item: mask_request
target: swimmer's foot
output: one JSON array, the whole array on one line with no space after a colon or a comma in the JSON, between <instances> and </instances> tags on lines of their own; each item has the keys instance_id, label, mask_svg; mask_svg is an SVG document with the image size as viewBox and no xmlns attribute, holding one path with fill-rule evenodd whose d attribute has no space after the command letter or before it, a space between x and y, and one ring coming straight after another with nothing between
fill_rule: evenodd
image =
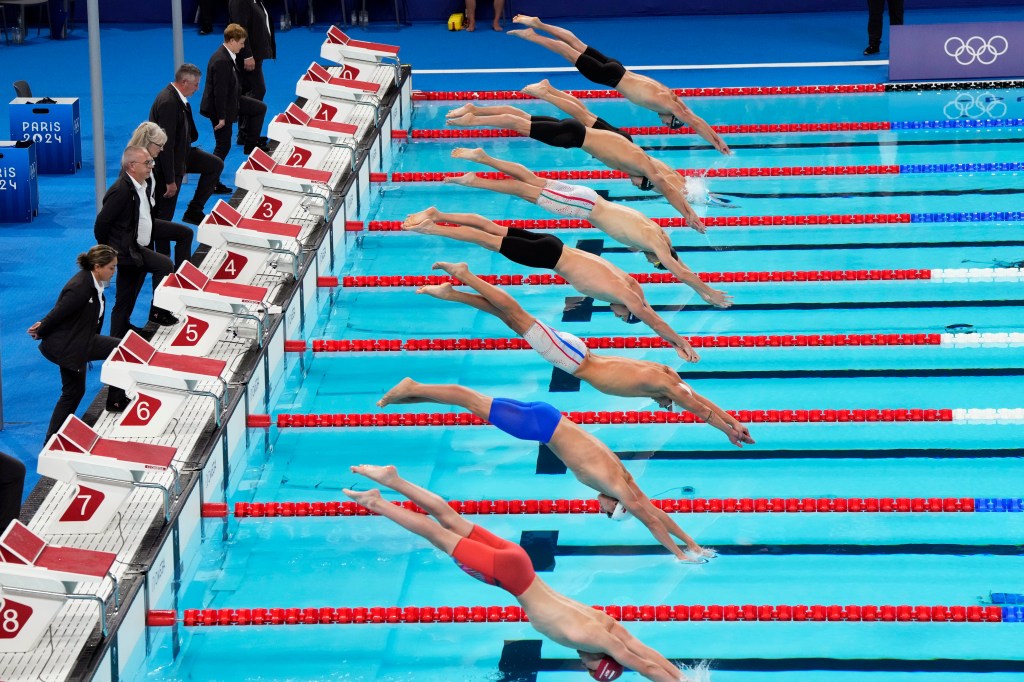
<instances>
[{"instance_id":1,"label":"swimmer's foot","mask_svg":"<svg viewBox=\"0 0 1024 682\"><path fill-rule=\"evenodd\" d=\"M476 125L478 117L476 114L471 111L459 115L446 117L446 125L466 127Z\"/></svg>"},{"instance_id":2,"label":"swimmer's foot","mask_svg":"<svg viewBox=\"0 0 1024 682\"><path fill-rule=\"evenodd\" d=\"M401 229L404 231L408 231L426 235L436 235L441 234L441 228L432 220L426 219L418 223L411 223L408 219L403 224Z\"/></svg>"},{"instance_id":3,"label":"swimmer's foot","mask_svg":"<svg viewBox=\"0 0 1024 682\"><path fill-rule=\"evenodd\" d=\"M415 397L416 391L420 384L408 377L406 377L385 393L383 397L377 401L378 407L385 407L391 404L401 404L411 402L417 402L413 398Z\"/></svg>"},{"instance_id":4,"label":"swimmer's foot","mask_svg":"<svg viewBox=\"0 0 1024 682\"><path fill-rule=\"evenodd\" d=\"M699 295L708 303L719 308L727 308L733 306L733 297L724 291L709 289L708 293L703 293Z\"/></svg>"},{"instance_id":5,"label":"swimmer's foot","mask_svg":"<svg viewBox=\"0 0 1024 682\"><path fill-rule=\"evenodd\" d=\"M540 98L550 90L550 82L546 79L543 80L537 83L530 84L522 88L521 92L528 95L538 98Z\"/></svg>"},{"instance_id":6,"label":"swimmer's foot","mask_svg":"<svg viewBox=\"0 0 1024 682\"><path fill-rule=\"evenodd\" d=\"M436 207L431 206L424 210L410 214L405 219L404 224L410 224L414 225L422 222L425 220L429 220L434 221L438 220L440 213Z\"/></svg>"},{"instance_id":7,"label":"swimmer's foot","mask_svg":"<svg viewBox=\"0 0 1024 682\"><path fill-rule=\"evenodd\" d=\"M465 159L476 162L483 162L489 158L485 151L481 148L472 148L474 149L457 147L451 151L451 157Z\"/></svg>"},{"instance_id":8,"label":"swimmer's foot","mask_svg":"<svg viewBox=\"0 0 1024 682\"><path fill-rule=\"evenodd\" d=\"M427 285L419 288L416 293L428 295L441 300L450 300L454 291L453 284L448 282L437 285Z\"/></svg>"},{"instance_id":9,"label":"swimmer's foot","mask_svg":"<svg viewBox=\"0 0 1024 682\"><path fill-rule=\"evenodd\" d=\"M463 280L464 276L469 273L469 269L467 263L463 262L456 263L440 262L436 262L432 265L432 269L437 270L442 270L456 279Z\"/></svg>"},{"instance_id":10,"label":"swimmer's foot","mask_svg":"<svg viewBox=\"0 0 1024 682\"><path fill-rule=\"evenodd\" d=\"M701 555L694 553L689 550L685 550L683 557L678 559L679 562L685 564L695 564L697 565L709 563L709 559Z\"/></svg>"},{"instance_id":11,"label":"swimmer's foot","mask_svg":"<svg viewBox=\"0 0 1024 682\"><path fill-rule=\"evenodd\" d=\"M535 28L539 26L541 22L540 22L539 18L526 15L518 14L513 17L513 23L529 26Z\"/></svg>"},{"instance_id":12,"label":"swimmer's foot","mask_svg":"<svg viewBox=\"0 0 1024 682\"><path fill-rule=\"evenodd\" d=\"M387 504L383 499L378 489L373 489L366 491L359 491L343 488L343 493L358 504L371 511L383 504Z\"/></svg>"},{"instance_id":13,"label":"swimmer's foot","mask_svg":"<svg viewBox=\"0 0 1024 682\"><path fill-rule=\"evenodd\" d=\"M396 467L393 465L364 465L350 466L352 472L362 475L377 483L391 488L399 479Z\"/></svg>"},{"instance_id":14,"label":"swimmer's foot","mask_svg":"<svg viewBox=\"0 0 1024 682\"><path fill-rule=\"evenodd\" d=\"M476 109L475 105L471 103L467 103L446 113L446 119L456 118L468 113L474 113ZM453 151L453 156L455 156Z\"/></svg>"},{"instance_id":15,"label":"swimmer's foot","mask_svg":"<svg viewBox=\"0 0 1024 682\"><path fill-rule=\"evenodd\" d=\"M507 34L519 37L527 40L534 41L537 35L532 28L527 28L525 29L515 29L507 31Z\"/></svg>"},{"instance_id":16,"label":"swimmer's foot","mask_svg":"<svg viewBox=\"0 0 1024 682\"><path fill-rule=\"evenodd\" d=\"M471 186L476 181L477 177L476 172L470 172L459 176L446 176L443 180L444 183L449 184L453 184L465 186Z\"/></svg>"}]
</instances>

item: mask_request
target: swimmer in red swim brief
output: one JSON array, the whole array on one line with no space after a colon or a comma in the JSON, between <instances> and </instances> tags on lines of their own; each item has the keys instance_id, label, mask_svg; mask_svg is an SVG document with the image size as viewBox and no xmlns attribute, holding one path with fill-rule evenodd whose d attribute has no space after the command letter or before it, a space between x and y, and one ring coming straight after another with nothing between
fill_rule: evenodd
<instances>
[{"instance_id":1,"label":"swimmer in red swim brief","mask_svg":"<svg viewBox=\"0 0 1024 682\"><path fill-rule=\"evenodd\" d=\"M558 644L576 649L588 670L609 670L609 664L600 664L607 658L619 665L629 667L653 682L679 682L689 679L666 658L634 637L619 623L607 615L556 592L535 574L528 555L519 545L499 538L463 518L439 496L401 478L393 466L358 465L351 470L403 495L427 512L433 519L384 500L378 489L359 491L344 489L346 495L375 514L386 517L406 529L424 538L456 560L470 575L509 591L522 607L532 627Z\"/></svg>"}]
</instances>

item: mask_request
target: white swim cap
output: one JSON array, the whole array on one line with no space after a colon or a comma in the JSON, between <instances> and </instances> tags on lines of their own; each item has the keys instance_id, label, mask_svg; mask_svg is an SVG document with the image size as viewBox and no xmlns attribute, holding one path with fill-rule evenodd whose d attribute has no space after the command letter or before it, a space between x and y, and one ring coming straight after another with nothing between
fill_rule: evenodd
<instances>
[{"instance_id":1,"label":"white swim cap","mask_svg":"<svg viewBox=\"0 0 1024 682\"><path fill-rule=\"evenodd\" d=\"M629 517L630 513L620 502L616 501L615 507L612 513L610 514L610 518L615 521L622 521Z\"/></svg>"}]
</instances>

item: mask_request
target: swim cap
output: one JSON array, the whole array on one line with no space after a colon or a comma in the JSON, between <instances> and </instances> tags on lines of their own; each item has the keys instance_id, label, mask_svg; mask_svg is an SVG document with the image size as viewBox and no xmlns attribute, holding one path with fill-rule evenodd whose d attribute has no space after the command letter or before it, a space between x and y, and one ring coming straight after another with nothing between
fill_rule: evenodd
<instances>
[{"instance_id":1,"label":"swim cap","mask_svg":"<svg viewBox=\"0 0 1024 682\"><path fill-rule=\"evenodd\" d=\"M673 114L670 121L667 126L674 130L680 128L684 126L684 122L679 119Z\"/></svg>"},{"instance_id":2,"label":"swim cap","mask_svg":"<svg viewBox=\"0 0 1024 682\"><path fill-rule=\"evenodd\" d=\"M667 270L667 267L660 261L654 261L652 264L656 269ZM679 260L677 251L672 247L670 247L671 254L673 258L677 261Z\"/></svg>"},{"instance_id":3,"label":"swim cap","mask_svg":"<svg viewBox=\"0 0 1024 682\"><path fill-rule=\"evenodd\" d=\"M622 521L631 515L618 500L616 502L614 509L611 513L607 514L611 520L618 521Z\"/></svg>"},{"instance_id":4,"label":"swim cap","mask_svg":"<svg viewBox=\"0 0 1024 682\"><path fill-rule=\"evenodd\" d=\"M629 324L636 324L642 321L642 320L630 312L624 321Z\"/></svg>"},{"instance_id":5,"label":"swim cap","mask_svg":"<svg viewBox=\"0 0 1024 682\"><path fill-rule=\"evenodd\" d=\"M655 187L653 182L645 176L641 176L641 181L639 185L639 189L645 191L654 191Z\"/></svg>"},{"instance_id":6,"label":"swim cap","mask_svg":"<svg viewBox=\"0 0 1024 682\"><path fill-rule=\"evenodd\" d=\"M593 679L605 681L615 680L621 676L623 672L623 666L609 656L605 655L598 663L596 668L592 670L588 668L588 672Z\"/></svg>"}]
</instances>

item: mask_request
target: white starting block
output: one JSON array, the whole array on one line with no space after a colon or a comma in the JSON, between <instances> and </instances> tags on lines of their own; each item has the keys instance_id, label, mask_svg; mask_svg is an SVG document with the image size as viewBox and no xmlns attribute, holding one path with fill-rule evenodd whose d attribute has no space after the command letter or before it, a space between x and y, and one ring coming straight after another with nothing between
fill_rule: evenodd
<instances>
[{"instance_id":1,"label":"white starting block","mask_svg":"<svg viewBox=\"0 0 1024 682\"><path fill-rule=\"evenodd\" d=\"M178 412L188 395L200 395L214 398L217 405L215 414L219 425L220 408L226 385L222 375L226 366L226 361L188 355L159 352L138 334L129 331L103 364L101 372L101 382L115 386L135 395L116 427L118 433L140 436L150 436L162 433ZM198 389L199 382L218 381L222 386L220 394ZM166 280L176 276L170 274L160 286L166 286ZM186 261L181 268L192 264ZM245 286L224 284L229 287Z\"/></svg>"},{"instance_id":2,"label":"white starting block","mask_svg":"<svg viewBox=\"0 0 1024 682\"><path fill-rule=\"evenodd\" d=\"M235 180L237 186L252 192L263 192L268 189L300 194L311 201L303 204L308 208L319 200L325 213L329 215L332 174L327 171L293 167L278 163L257 147L236 173Z\"/></svg>"},{"instance_id":3,"label":"white starting block","mask_svg":"<svg viewBox=\"0 0 1024 682\"><path fill-rule=\"evenodd\" d=\"M241 320L255 321L256 333L252 335L262 344L263 321L269 313L280 313L280 307L268 304L271 290L265 287L215 281L211 279L187 260L177 271L164 279L153 294L154 304L186 319L170 345L186 355L206 356L232 323ZM254 311L251 306L256 306L260 311Z\"/></svg>"},{"instance_id":4,"label":"white starting block","mask_svg":"<svg viewBox=\"0 0 1024 682\"><path fill-rule=\"evenodd\" d=\"M297 240L301 227L293 224L243 218L239 212L223 201L219 202L200 224L197 236L199 242L226 252L226 257L212 278L216 280L251 283L254 277L268 269L268 263L272 258L276 261L283 255L291 261L293 277L296 273L301 247Z\"/></svg>"},{"instance_id":5,"label":"white starting block","mask_svg":"<svg viewBox=\"0 0 1024 682\"><path fill-rule=\"evenodd\" d=\"M335 26L331 26L327 33L327 37L321 48L321 56L341 65L345 64L347 60L357 60L372 63L380 63L388 59L398 60L399 47L386 44L354 40L348 37L342 30Z\"/></svg>"},{"instance_id":6,"label":"white starting block","mask_svg":"<svg viewBox=\"0 0 1024 682\"><path fill-rule=\"evenodd\" d=\"M329 144L336 144L341 141L355 142L350 139L358 136L358 126L353 124L336 120L329 110L321 109L324 115L312 116L292 102L284 112L275 116L268 126L268 137L281 141L284 136L299 140L304 140ZM338 114L336 109L333 113Z\"/></svg>"},{"instance_id":7,"label":"white starting block","mask_svg":"<svg viewBox=\"0 0 1024 682\"><path fill-rule=\"evenodd\" d=\"M320 95L357 102L368 102L377 108L383 95L383 87L379 84L373 82L335 77L324 67L313 62L296 84L296 95L308 99Z\"/></svg>"},{"instance_id":8,"label":"white starting block","mask_svg":"<svg viewBox=\"0 0 1024 682\"><path fill-rule=\"evenodd\" d=\"M50 545L17 520L13 520L0 537L0 647L2 653L31 651L49 627L54 617L68 599L87 599L97 602L100 608L101 633L106 636L106 603L98 594L74 594L80 583L100 583L109 577L113 582L113 591L116 599L117 583L110 570L117 555L113 553Z\"/></svg>"},{"instance_id":9,"label":"white starting block","mask_svg":"<svg viewBox=\"0 0 1024 682\"><path fill-rule=\"evenodd\" d=\"M166 486L152 482L143 482L143 477L148 473L172 471L176 484L178 473L172 462L178 451L173 447L103 438L94 430L74 415L69 416L59 431L52 436L39 456L37 470L40 474L75 485L76 489L63 514L50 523L47 532L55 534L82 533L97 533L105 529L135 487L160 488L165 492L165 516L168 510L170 491Z\"/></svg>"}]
</instances>

